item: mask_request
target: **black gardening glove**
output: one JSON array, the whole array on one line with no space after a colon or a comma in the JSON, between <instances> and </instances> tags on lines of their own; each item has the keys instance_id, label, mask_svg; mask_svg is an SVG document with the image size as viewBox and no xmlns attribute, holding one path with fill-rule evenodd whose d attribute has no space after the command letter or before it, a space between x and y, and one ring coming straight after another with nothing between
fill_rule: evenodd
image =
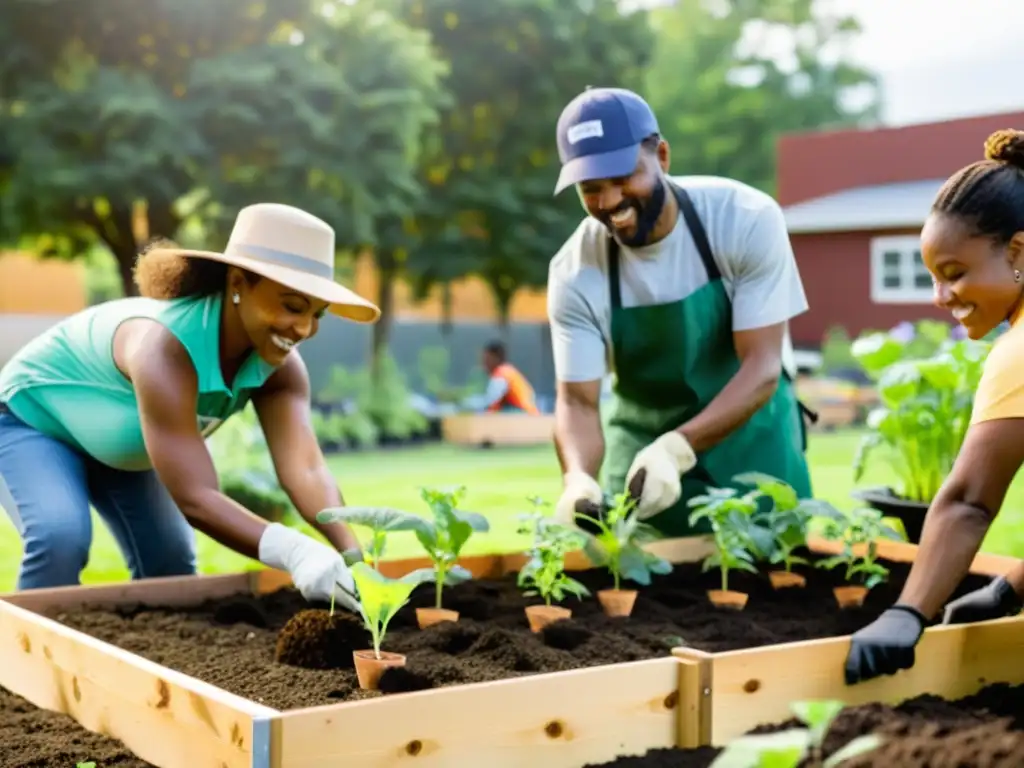
<instances>
[{"instance_id":1,"label":"black gardening glove","mask_svg":"<svg viewBox=\"0 0 1024 768\"><path fill-rule=\"evenodd\" d=\"M845 678L848 686L912 667L915 661L915 647L922 634L926 620L921 613L910 607L897 604L886 611L872 623L853 634L845 666Z\"/></svg>"},{"instance_id":2,"label":"black gardening glove","mask_svg":"<svg viewBox=\"0 0 1024 768\"><path fill-rule=\"evenodd\" d=\"M958 624L998 618L1018 613L1024 603L1004 577L998 576L986 586L965 595L947 604L944 610L943 624Z\"/></svg>"}]
</instances>

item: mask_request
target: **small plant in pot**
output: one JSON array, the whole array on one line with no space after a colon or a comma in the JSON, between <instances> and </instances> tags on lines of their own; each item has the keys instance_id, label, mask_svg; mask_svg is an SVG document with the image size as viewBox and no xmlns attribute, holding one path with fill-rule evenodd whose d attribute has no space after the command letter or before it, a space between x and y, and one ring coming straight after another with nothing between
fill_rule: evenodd
<instances>
[{"instance_id":1,"label":"small plant in pot","mask_svg":"<svg viewBox=\"0 0 1024 768\"><path fill-rule=\"evenodd\" d=\"M706 519L711 528L715 550L703 562L702 567L705 572L717 567L721 575L720 588L707 591L708 599L718 607L743 611L748 601L747 593L729 589L729 571L738 570L756 573L755 556L750 547L751 538L764 539L767 534L770 543L770 532L756 523L753 518L758 506L757 501L761 491L753 490L741 496L735 488L709 488L707 493L691 498L687 504L694 509L689 518L690 526Z\"/></svg>"},{"instance_id":2,"label":"small plant in pot","mask_svg":"<svg viewBox=\"0 0 1024 768\"><path fill-rule=\"evenodd\" d=\"M838 604L843 609L862 605L869 590L887 580L890 571L877 562L877 541L882 538L901 540L899 533L885 523L879 510L868 508L859 508L849 512L841 512L833 508L834 514L825 518L823 534L826 539L842 542L842 551L836 555L819 561L816 566L826 569L843 567L845 585L833 589ZM860 575L863 584L854 584L854 579ZM857 554L856 549L860 549L861 553Z\"/></svg>"},{"instance_id":3,"label":"small plant in pot","mask_svg":"<svg viewBox=\"0 0 1024 768\"><path fill-rule=\"evenodd\" d=\"M408 601L414 589L419 585L433 579L432 569L418 569L398 579L388 578L364 562L357 562L350 568L359 596L361 613L364 623L372 638L373 648L354 651L353 655L358 681L362 689L375 690L385 669L405 665L406 659L404 654L382 651L381 647L389 622Z\"/></svg>"},{"instance_id":4,"label":"small plant in pot","mask_svg":"<svg viewBox=\"0 0 1024 768\"><path fill-rule=\"evenodd\" d=\"M771 498L771 507L762 515L756 515L752 521L766 528L771 538L770 563L784 567L769 571L769 578L773 588L803 587L807 584L805 577L792 571L794 565L810 565L808 560L793 553L806 546L809 526L812 518L832 508L827 503L812 499L799 499L795 490L786 482L762 473L745 473L735 477L734 481L756 486L761 496ZM754 544L761 540L761 536L756 536Z\"/></svg>"},{"instance_id":5,"label":"small plant in pot","mask_svg":"<svg viewBox=\"0 0 1024 768\"><path fill-rule=\"evenodd\" d=\"M608 568L613 580L613 588L598 591L597 596L606 615L613 617L630 616L637 596L637 590L625 590L620 587L623 579L645 586L650 585L652 574L664 575L672 572L672 565L667 561L645 550L643 545L661 538L661 533L651 525L641 522L632 512L636 504L635 498L627 491L614 497L602 519L576 511L576 519L585 521L594 527L595 533L584 532L587 537L584 546L584 553L595 566Z\"/></svg>"},{"instance_id":6,"label":"small plant in pot","mask_svg":"<svg viewBox=\"0 0 1024 768\"><path fill-rule=\"evenodd\" d=\"M363 554L355 550L349 550L344 553L346 561L351 562L362 560L365 556L374 569L379 570L380 563L385 551L387 536L391 533L403 531L416 531L422 526L422 518L396 509L381 507L340 507L326 509L317 514L317 520L322 524L342 523L370 529L370 540Z\"/></svg>"},{"instance_id":7,"label":"small plant in pot","mask_svg":"<svg viewBox=\"0 0 1024 768\"><path fill-rule=\"evenodd\" d=\"M461 487L448 491L428 488L422 489L421 496L427 503L432 513L433 520L418 518L415 527L415 534L433 565L433 577L435 584L435 605L431 608L416 608L418 623L421 629L443 621L458 621L460 614L456 611L444 609L442 599L444 587L464 582L472 578L472 573L456 563L464 546L473 533L489 531L489 521L480 514L458 510L457 506L465 492L465 487Z\"/></svg>"},{"instance_id":8,"label":"small plant in pot","mask_svg":"<svg viewBox=\"0 0 1024 768\"><path fill-rule=\"evenodd\" d=\"M536 497L533 501L536 510L533 514L521 516L523 523L518 532L522 534L532 534L533 543L526 553L529 558L518 573L517 586L525 589L524 596L540 596L545 602L540 605L530 605L524 609L532 632L538 632L552 622L572 617L571 609L551 604L561 602L570 594L580 598L591 594L582 584L566 574L564 570L564 554L579 548L586 540L582 533L552 520L540 509L544 504Z\"/></svg>"}]
</instances>

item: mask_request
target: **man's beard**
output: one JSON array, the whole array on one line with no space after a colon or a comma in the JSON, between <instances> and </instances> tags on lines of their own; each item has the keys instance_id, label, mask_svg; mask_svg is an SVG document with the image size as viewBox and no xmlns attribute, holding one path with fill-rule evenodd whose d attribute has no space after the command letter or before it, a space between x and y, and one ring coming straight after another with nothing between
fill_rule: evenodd
<instances>
[{"instance_id":1,"label":"man's beard","mask_svg":"<svg viewBox=\"0 0 1024 768\"><path fill-rule=\"evenodd\" d=\"M660 178L648 199L644 200L637 198L627 198L613 211L602 214L599 219L611 233L623 245L629 247L637 247L645 245L655 227L664 207L666 196L665 182ZM635 211L635 225L633 235L627 238L615 227L611 220L611 214L630 208Z\"/></svg>"}]
</instances>

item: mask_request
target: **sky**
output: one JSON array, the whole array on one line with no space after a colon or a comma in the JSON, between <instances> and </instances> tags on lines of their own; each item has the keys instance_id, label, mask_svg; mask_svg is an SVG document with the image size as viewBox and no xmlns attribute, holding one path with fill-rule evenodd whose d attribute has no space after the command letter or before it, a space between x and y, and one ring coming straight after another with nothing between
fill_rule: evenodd
<instances>
[{"instance_id":1,"label":"sky","mask_svg":"<svg viewBox=\"0 0 1024 768\"><path fill-rule=\"evenodd\" d=\"M1024 28L1024 2L1019 0L831 0L837 6L858 17L865 31L850 52L853 57L879 72L883 77L884 122L895 125L1006 111L1024 111L1024 45L1020 33Z\"/></svg>"}]
</instances>

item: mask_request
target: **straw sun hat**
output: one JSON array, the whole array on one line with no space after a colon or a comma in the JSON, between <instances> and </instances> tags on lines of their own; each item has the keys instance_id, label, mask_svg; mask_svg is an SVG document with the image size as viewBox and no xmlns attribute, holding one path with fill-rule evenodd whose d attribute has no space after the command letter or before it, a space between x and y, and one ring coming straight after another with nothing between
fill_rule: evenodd
<instances>
[{"instance_id":1,"label":"straw sun hat","mask_svg":"<svg viewBox=\"0 0 1024 768\"><path fill-rule=\"evenodd\" d=\"M226 247L223 252L177 249L155 249L153 253L164 251L190 257L207 259L242 268L304 294L329 303L332 314L360 323L373 323L380 317L380 311L377 306L336 282L334 277L335 235L333 228L322 220L298 208L276 203L260 203L245 207L239 211Z\"/></svg>"}]
</instances>

